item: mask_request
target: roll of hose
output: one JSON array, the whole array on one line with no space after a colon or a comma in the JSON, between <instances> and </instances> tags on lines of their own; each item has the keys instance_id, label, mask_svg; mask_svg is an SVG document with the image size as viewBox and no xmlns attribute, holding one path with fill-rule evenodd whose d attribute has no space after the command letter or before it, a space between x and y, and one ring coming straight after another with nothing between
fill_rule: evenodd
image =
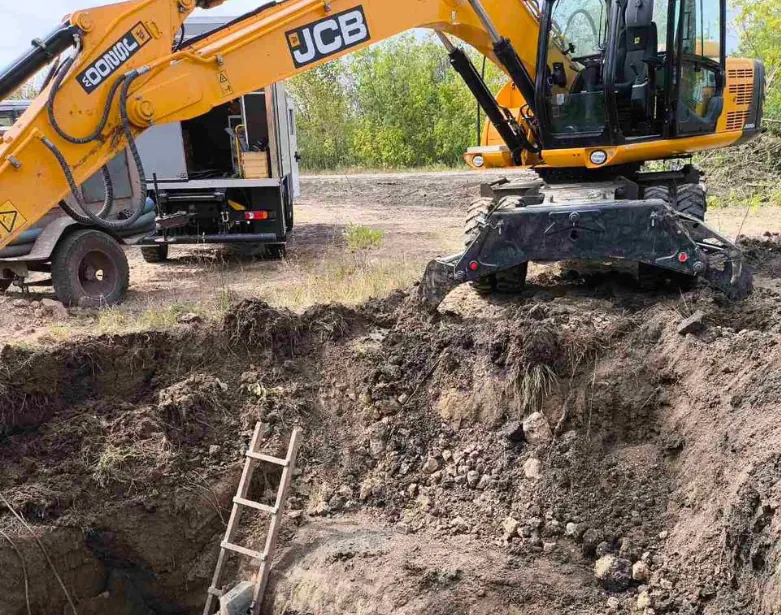
<instances>
[{"instance_id":1,"label":"roll of hose","mask_svg":"<svg viewBox=\"0 0 781 615\"><path fill-rule=\"evenodd\" d=\"M12 258L16 257L25 256L31 252L34 245L34 243L26 243L28 244L9 246L1 250L0 251L0 258Z\"/></svg>"},{"instance_id":2,"label":"roll of hose","mask_svg":"<svg viewBox=\"0 0 781 615\"><path fill-rule=\"evenodd\" d=\"M11 258L25 256L31 252L37 240L44 230L40 228L26 230L18 236L10 245L5 248L0 250L0 258ZM120 237L126 237L139 234L146 231L153 231L155 227L156 214L154 201L148 198L145 208L145 212L132 226L115 233Z\"/></svg>"},{"instance_id":3,"label":"roll of hose","mask_svg":"<svg viewBox=\"0 0 781 615\"><path fill-rule=\"evenodd\" d=\"M22 232L9 246L15 246L33 243L36 241L43 231L43 229L39 228L31 229Z\"/></svg>"},{"instance_id":4,"label":"roll of hose","mask_svg":"<svg viewBox=\"0 0 781 615\"><path fill-rule=\"evenodd\" d=\"M137 234L146 231L153 231L155 227L156 214L153 210L142 215L133 225L125 229L122 229L114 234L121 237L125 237Z\"/></svg>"}]
</instances>

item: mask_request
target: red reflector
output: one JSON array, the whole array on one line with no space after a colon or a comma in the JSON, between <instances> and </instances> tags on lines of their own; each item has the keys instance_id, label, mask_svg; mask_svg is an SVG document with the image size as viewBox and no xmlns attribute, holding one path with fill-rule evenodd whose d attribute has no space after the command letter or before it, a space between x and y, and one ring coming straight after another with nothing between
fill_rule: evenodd
<instances>
[{"instance_id":1,"label":"red reflector","mask_svg":"<svg viewBox=\"0 0 781 615\"><path fill-rule=\"evenodd\" d=\"M680 252L682 253L679 253L678 258L679 262L684 263L688 262L688 254L684 252Z\"/></svg>"},{"instance_id":2,"label":"red reflector","mask_svg":"<svg viewBox=\"0 0 781 615\"><path fill-rule=\"evenodd\" d=\"M478 264L476 261L472 261L469 263L469 267L471 271L475 271L477 270L479 265Z\"/></svg>"},{"instance_id":3,"label":"red reflector","mask_svg":"<svg viewBox=\"0 0 781 615\"><path fill-rule=\"evenodd\" d=\"M269 219L269 211L245 211L244 216L245 220L250 220L254 221L259 220L265 220Z\"/></svg>"}]
</instances>

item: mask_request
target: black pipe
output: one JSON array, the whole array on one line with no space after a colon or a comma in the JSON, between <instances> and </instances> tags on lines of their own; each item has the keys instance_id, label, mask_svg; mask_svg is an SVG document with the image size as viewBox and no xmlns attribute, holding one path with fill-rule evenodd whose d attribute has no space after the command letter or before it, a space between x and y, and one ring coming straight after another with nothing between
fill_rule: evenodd
<instances>
[{"instance_id":1,"label":"black pipe","mask_svg":"<svg viewBox=\"0 0 781 615\"><path fill-rule=\"evenodd\" d=\"M172 236L166 237L164 241L158 241L157 237L153 235L138 242L137 246L156 246L170 244L218 244L241 243L279 243L276 233L243 233L241 234L218 234L206 235Z\"/></svg>"},{"instance_id":2,"label":"black pipe","mask_svg":"<svg viewBox=\"0 0 781 615\"><path fill-rule=\"evenodd\" d=\"M513 120L504 113L474 65L462 49L455 46L448 54L452 66L461 77L509 149L516 165L521 163L521 153L523 149L529 149L527 141L512 124Z\"/></svg>"},{"instance_id":3,"label":"black pipe","mask_svg":"<svg viewBox=\"0 0 781 615\"><path fill-rule=\"evenodd\" d=\"M32 48L13 62L0 73L0 101L7 98L54 59L68 49L75 46L75 35L79 32L78 28L69 24L62 24L45 38L32 40Z\"/></svg>"}]
</instances>

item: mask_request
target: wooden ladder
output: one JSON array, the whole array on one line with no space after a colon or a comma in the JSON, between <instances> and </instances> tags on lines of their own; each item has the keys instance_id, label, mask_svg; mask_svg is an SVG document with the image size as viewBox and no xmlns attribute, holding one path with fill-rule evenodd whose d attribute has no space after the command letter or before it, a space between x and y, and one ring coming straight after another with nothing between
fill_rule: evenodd
<instances>
[{"instance_id":1,"label":"wooden ladder","mask_svg":"<svg viewBox=\"0 0 781 615\"><path fill-rule=\"evenodd\" d=\"M214 601L223 595L220 585L228 551L235 552L261 561L255 581L251 611L252 615L259 615L280 528L282 513L291 482L302 431L300 428L295 428L290 439L286 458L283 459L260 453L258 449L262 424L257 422L250 445L246 453L245 463L224 538L220 545L220 552L212 582L209 588L203 615L214 615ZM234 544L233 540L238 529L243 507L249 507L269 514L271 518L268 534L263 552L256 551ZM283 467L282 475L274 506L270 506L247 499L254 471L259 462L274 464Z\"/></svg>"}]
</instances>

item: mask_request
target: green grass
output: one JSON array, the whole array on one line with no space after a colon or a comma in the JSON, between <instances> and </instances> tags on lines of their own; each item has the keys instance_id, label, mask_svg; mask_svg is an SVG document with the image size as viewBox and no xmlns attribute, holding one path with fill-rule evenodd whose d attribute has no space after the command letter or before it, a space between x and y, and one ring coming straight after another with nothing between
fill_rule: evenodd
<instances>
[{"instance_id":1,"label":"green grass","mask_svg":"<svg viewBox=\"0 0 781 615\"><path fill-rule=\"evenodd\" d=\"M355 224L349 224L345 230L344 234L348 249L353 252L361 250L376 249L381 247L385 234L383 230Z\"/></svg>"}]
</instances>

